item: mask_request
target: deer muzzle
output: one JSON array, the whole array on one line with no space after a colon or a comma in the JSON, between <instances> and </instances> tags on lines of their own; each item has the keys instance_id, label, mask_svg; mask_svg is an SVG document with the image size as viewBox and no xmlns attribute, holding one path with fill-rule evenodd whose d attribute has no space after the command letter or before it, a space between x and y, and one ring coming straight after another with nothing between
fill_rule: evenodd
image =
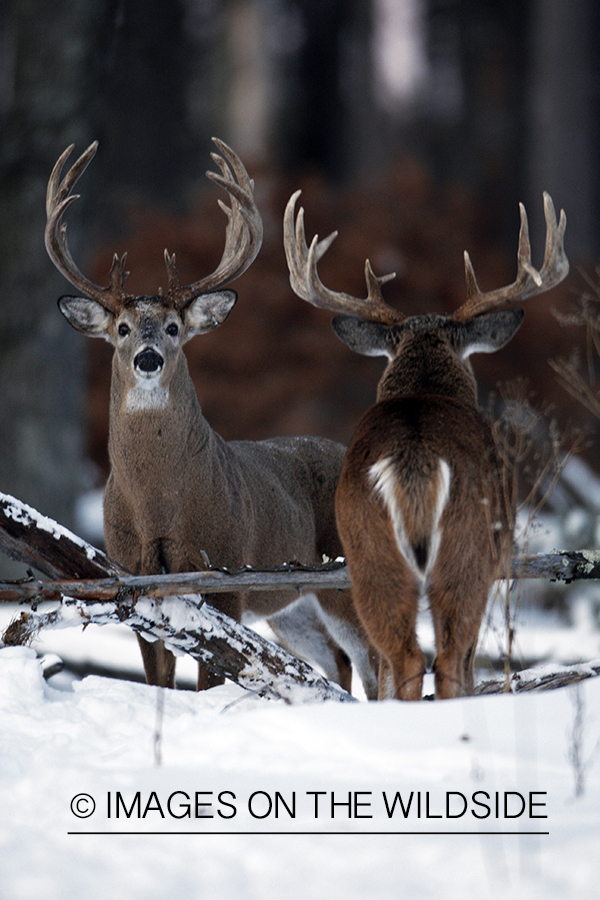
<instances>
[{"instance_id":1,"label":"deer muzzle","mask_svg":"<svg viewBox=\"0 0 600 900\"><path fill-rule=\"evenodd\" d=\"M134 366L137 371L148 377L157 374L163 367L164 363L164 359L157 351L150 348L146 348L138 353L134 359Z\"/></svg>"}]
</instances>

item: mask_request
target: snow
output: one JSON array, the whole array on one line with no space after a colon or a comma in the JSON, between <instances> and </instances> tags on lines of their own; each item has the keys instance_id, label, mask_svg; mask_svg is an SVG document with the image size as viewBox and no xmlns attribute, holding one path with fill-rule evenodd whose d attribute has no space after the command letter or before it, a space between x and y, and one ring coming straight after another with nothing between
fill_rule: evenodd
<instances>
[{"instance_id":1,"label":"snow","mask_svg":"<svg viewBox=\"0 0 600 900\"><path fill-rule=\"evenodd\" d=\"M80 680L63 672L45 682L38 656L55 654L74 663L119 667L134 678L141 675L140 655L133 632L120 624L43 630L30 648L0 648L0 900L63 900L67 898L143 900L173 896L193 900L379 900L413 896L421 900L496 900L590 900L597 896L600 869L600 677L562 689L487 696L434 703L325 703L289 705L256 697L231 684L205 692L163 691L144 684L93 675ZM513 608L516 658L540 663L520 677L533 682L576 662L584 674L600 655L600 585L571 585L568 613L550 613L524 601ZM506 642L502 590L491 604L479 645L483 658L497 659ZM189 685L195 682L196 664L186 655L177 660L178 682ZM426 614L419 622L420 644L429 651L434 637ZM0 632L20 608L0 606Z\"/></svg>"},{"instance_id":2,"label":"snow","mask_svg":"<svg viewBox=\"0 0 600 900\"><path fill-rule=\"evenodd\" d=\"M434 703L325 703L293 706L257 698L230 684L206 692L170 691L93 675L70 683L60 675L45 683L34 648L5 648L0 650L0 892L2 900L121 897L133 900L173 896L213 900L321 900L410 896L451 900L467 897L513 899L596 898L600 866L600 677L555 691L489 696ZM123 626L47 632L45 642L71 640L71 650L104 635L104 652L119 658L137 649ZM92 797L97 807L91 816L78 818L71 809L88 812Z\"/></svg>"},{"instance_id":3,"label":"snow","mask_svg":"<svg viewBox=\"0 0 600 900\"><path fill-rule=\"evenodd\" d=\"M62 526L54 520L43 515L34 508L7 494L2 494L5 502L0 511L5 517L25 526L44 531L50 534L54 539L59 540L64 537L84 550L88 559L93 561L99 556L96 548L92 546L72 532Z\"/></svg>"}]
</instances>

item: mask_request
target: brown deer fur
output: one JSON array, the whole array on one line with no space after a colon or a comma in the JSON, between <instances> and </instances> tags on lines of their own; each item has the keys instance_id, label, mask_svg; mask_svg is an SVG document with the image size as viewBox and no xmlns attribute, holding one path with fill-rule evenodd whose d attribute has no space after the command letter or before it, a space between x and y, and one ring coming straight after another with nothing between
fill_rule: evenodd
<instances>
[{"instance_id":1,"label":"brown deer fur","mask_svg":"<svg viewBox=\"0 0 600 900\"><path fill-rule=\"evenodd\" d=\"M478 352L494 352L509 342L521 323L524 311L504 307L551 288L566 277L569 268L563 245L566 218L562 212L558 225L551 199L544 195L547 232L544 262L539 272L532 267L526 213L522 206L517 278L512 285L485 293L480 292L469 258L465 254L467 301L453 316L424 315L407 318L384 302L380 288L390 276L376 277L367 261L365 272L369 295L365 300L329 290L319 280L316 265L336 235L306 243L302 209L295 218L296 193L289 201L284 220L284 242L292 287L303 300L340 313L332 322L336 334L356 353L387 356L388 364L378 386L377 403L364 415L348 448L336 494L336 521L348 563L355 606L368 636L380 654L378 697L421 699L426 660L417 642L416 621L420 601L428 604L433 619L436 653L434 664L436 699L472 693L474 656L481 622L493 581L505 573L511 554L514 511L490 427L478 410L476 383L469 357Z\"/></svg>"},{"instance_id":2,"label":"brown deer fur","mask_svg":"<svg viewBox=\"0 0 600 900\"><path fill-rule=\"evenodd\" d=\"M503 490L504 480L490 427L478 411L473 377L456 358L449 344L434 335L436 354L441 378L432 380L431 360L410 346L416 338L407 335L379 385L378 401L362 418L350 444L336 495L337 524L348 561L355 604L371 640L384 659L379 696L393 695L401 699L420 699L426 664L416 638L416 617L420 600L426 599L433 617L437 654L434 666L437 698L472 692L474 653L491 583L502 574L512 548L513 514ZM441 459L447 466L446 480L442 477ZM403 384L395 396L395 381Z\"/></svg>"}]
</instances>

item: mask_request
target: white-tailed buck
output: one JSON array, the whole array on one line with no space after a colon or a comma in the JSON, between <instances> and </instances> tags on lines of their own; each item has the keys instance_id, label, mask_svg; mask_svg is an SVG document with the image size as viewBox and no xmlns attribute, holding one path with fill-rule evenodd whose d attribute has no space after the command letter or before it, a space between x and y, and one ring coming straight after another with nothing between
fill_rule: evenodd
<instances>
[{"instance_id":1,"label":"white-tailed buck","mask_svg":"<svg viewBox=\"0 0 600 900\"><path fill-rule=\"evenodd\" d=\"M563 245L566 217L562 211L558 225L550 196L543 194L547 230L544 263L539 273L532 265L526 213L522 204L517 277L512 285L484 293L479 289L469 257L465 252L468 300L452 316L431 314L406 317L383 301L381 285L394 275L376 278L367 259L365 272L369 295L364 300L326 289L317 275L317 264L337 234L320 241L315 237L307 247L302 208L295 219L296 192L286 206L284 240L292 287L301 299L343 315L333 318L334 332L354 351L371 356L384 355L389 361L377 389L377 401L361 419L348 450L336 494L337 525L347 559L355 605L371 641L380 653L379 698L420 699L426 659L417 642L416 623L419 601L427 599L433 620L436 650L434 665L436 699L473 692L473 664L480 626L491 584L510 569L514 512L505 491L502 467L490 427L478 409L476 383L469 356L478 352L494 352L507 344L522 323L523 310L504 307L548 290L566 278L569 268Z\"/></svg>"},{"instance_id":2,"label":"white-tailed buck","mask_svg":"<svg viewBox=\"0 0 600 900\"><path fill-rule=\"evenodd\" d=\"M136 574L194 571L206 568L206 555L215 566L268 565L294 560L307 564L321 563L323 553L333 558L341 552L334 516L334 493L344 455L343 446L319 438L285 438L256 442L225 442L211 428L203 416L182 349L185 342L222 324L235 304L235 292L217 289L243 273L256 257L262 242L262 222L253 198L253 183L234 151L215 139L220 154L211 154L222 172L206 174L229 193L230 206L220 203L228 219L223 257L213 273L190 285L181 285L174 256L164 252L169 286L154 296L136 296L125 293L126 255L114 256L107 288L91 283L77 268L68 249L63 214L76 197L71 191L97 150L94 142L60 181L71 147L59 158L48 183L46 246L53 263L78 291L78 296L62 297L58 305L70 324L89 336L105 338L114 346L110 402L109 435L110 474L104 500L105 540L108 554ZM377 693L376 665L347 592L321 591L316 606L312 597L295 600L291 591L210 595L207 600L239 621L243 612L267 618L275 631L292 650L315 659L327 675L349 688L350 671L347 655L353 660L370 697ZM139 640L148 682L173 686L175 658L163 645ZM198 685L203 688L219 681L200 666Z\"/></svg>"}]
</instances>

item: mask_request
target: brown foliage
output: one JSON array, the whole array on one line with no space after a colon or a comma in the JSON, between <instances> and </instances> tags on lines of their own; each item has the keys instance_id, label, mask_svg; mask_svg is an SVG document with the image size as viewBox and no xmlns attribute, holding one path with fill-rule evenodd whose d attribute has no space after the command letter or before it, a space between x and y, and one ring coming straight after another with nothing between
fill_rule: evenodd
<instances>
[{"instance_id":1,"label":"brown foliage","mask_svg":"<svg viewBox=\"0 0 600 900\"><path fill-rule=\"evenodd\" d=\"M222 437L257 439L286 434L318 434L347 442L363 412L372 404L383 361L357 357L339 342L329 326L330 315L298 299L290 289L282 244L282 221L284 205L294 189L301 186L308 233L324 236L337 228L341 234L318 268L323 282L330 287L364 297L364 260L369 257L377 275L396 270L397 278L384 288L386 300L408 314L432 311L449 312L465 300L463 251L468 248L483 290L507 283L514 277L519 213L515 210L514 244L506 250L487 241L489 214L471 193L458 184L439 186L416 159L402 159L382 177L367 185L339 191L313 175L293 184L270 171L255 172L257 202L264 218L265 236L262 250L251 268L233 284L240 299L224 326L189 343L185 349L205 416ZM182 280L193 281L214 268L222 253L225 219L217 205L215 190L209 189L194 202L194 212L184 218L171 218L153 209L132 209L124 236L114 243L106 236L106 248L97 253L90 277L105 285L112 252L128 250L129 291L154 294L166 281L162 250L175 251ZM569 353L577 334L559 323L549 312L570 296L569 287L561 286L548 298L529 302L523 327L505 352L474 358L479 382L485 392L514 377L526 377L536 395L577 421L583 421L585 413L572 403L553 375L546 360ZM89 398L90 456L106 473L106 455L111 349L101 341L88 342L91 356Z\"/></svg>"}]
</instances>

